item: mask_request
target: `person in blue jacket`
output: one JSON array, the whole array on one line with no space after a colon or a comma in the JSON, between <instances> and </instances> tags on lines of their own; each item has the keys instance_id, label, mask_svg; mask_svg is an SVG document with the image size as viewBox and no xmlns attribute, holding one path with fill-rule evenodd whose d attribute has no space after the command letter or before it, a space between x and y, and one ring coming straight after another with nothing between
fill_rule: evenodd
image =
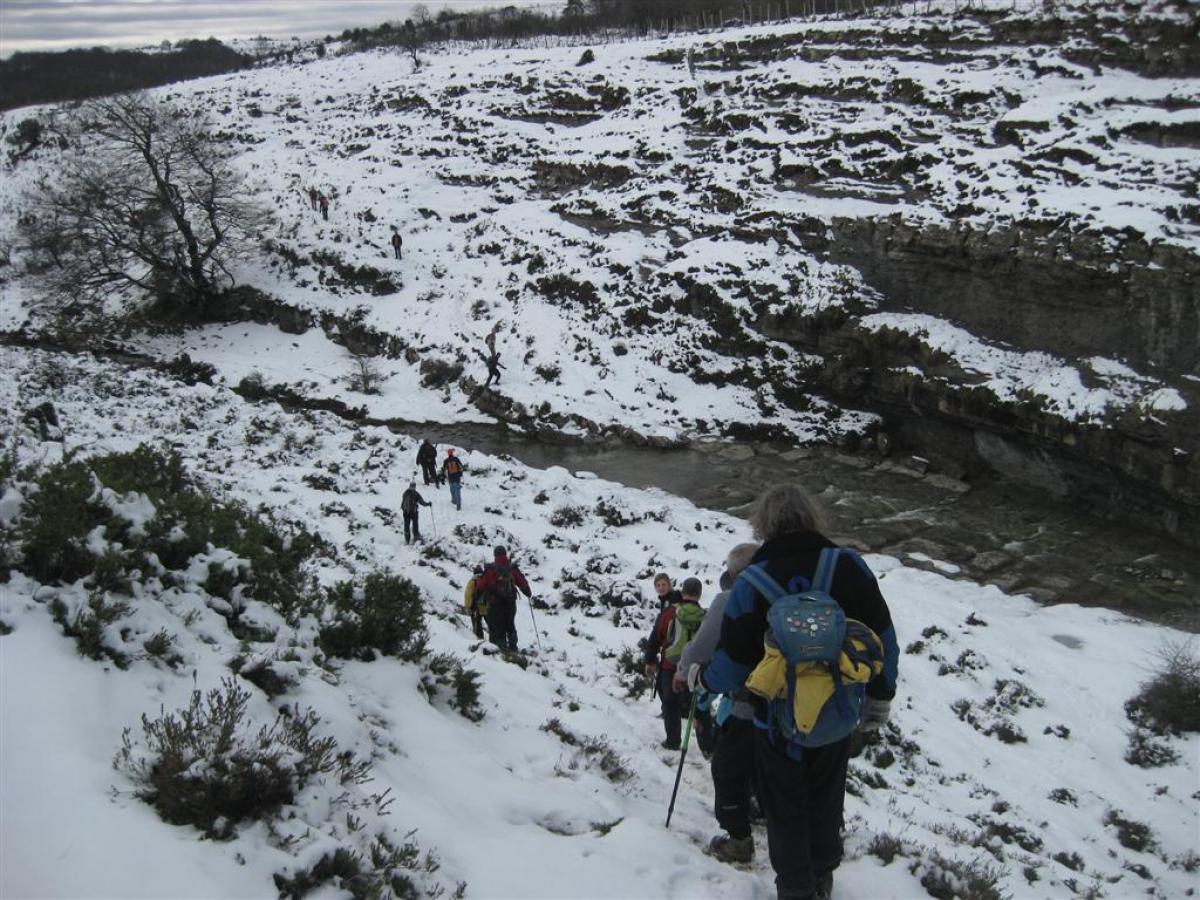
<instances>
[{"instance_id":1,"label":"person in blue jacket","mask_svg":"<svg viewBox=\"0 0 1200 900\"><path fill-rule=\"evenodd\" d=\"M790 754L782 737L770 730L766 701L751 694L755 709L755 770L759 794L767 818L768 848L780 900L829 900L834 873L842 858L841 832L850 738ZM818 507L801 487L786 483L769 489L758 501L751 521L756 537L764 542L753 558L779 585L798 585L804 591L812 584L821 548L834 547ZM886 723L895 693L899 651L891 614L871 571L857 554L847 551L839 556L829 592L849 617L863 622L880 637L884 651L883 670L867 684L861 730L877 730ZM763 655L769 602L743 578L736 581L723 613L719 643L708 666L693 665L688 672L688 683L716 693L732 693L742 686Z\"/></svg>"}]
</instances>

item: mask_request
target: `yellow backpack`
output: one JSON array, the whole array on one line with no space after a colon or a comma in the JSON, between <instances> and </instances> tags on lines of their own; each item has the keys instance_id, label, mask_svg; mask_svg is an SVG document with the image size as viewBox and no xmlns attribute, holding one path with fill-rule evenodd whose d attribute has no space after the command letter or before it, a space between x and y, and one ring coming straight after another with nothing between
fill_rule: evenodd
<instances>
[{"instance_id":1,"label":"yellow backpack","mask_svg":"<svg viewBox=\"0 0 1200 900\"><path fill-rule=\"evenodd\" d=\"M745 683L748 690L768 701L768 725L787 740L790 751L833 743L848 736L860 721L867 682L882 672L884 651L881 639L865 623L847 618L840 605L829 593L841 548L823 548L809 590L786 591L758 564L745 568L740 576L769 602L768 629L764 638L764 656Z\"/></svg>"}]
</instances>

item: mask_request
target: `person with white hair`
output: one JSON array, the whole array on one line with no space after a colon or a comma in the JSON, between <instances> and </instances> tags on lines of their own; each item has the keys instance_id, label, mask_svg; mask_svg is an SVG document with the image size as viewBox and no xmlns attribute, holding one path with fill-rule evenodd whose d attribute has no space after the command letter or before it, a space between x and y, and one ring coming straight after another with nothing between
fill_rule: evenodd
<instances>
[{"instance_id":1,"label":"person with white hair","mask_svg":"<svg viewBox=\"0 0 1200 900\"><path fill-rule=\"evenodd\" d=\"M764 542L736 583L724 608L718 645L708 666L693 665L688 672L688 685L723 694L737 692L768 653L763 641L771 636L767 615L776 596L767 596L755 586L771 581L789 595L818 589L813 584L828 583L827 593L848 619L870 628L881 649L881 663L865 685L858 725L864 732L879 729L888 719L891 699L895 696L899 650L890 611L869 568L857 553L832 543L820 509L800 486L786 483L771 488L758 500L751 521L756 537ZM752 693L755 715L754 745L756 778L767 821L768 849L780 900L830 900L834 873L842 858L841 830L851 735L820 745L799 746L781 731L770 700Z\"/></svg>"}]
</instances>

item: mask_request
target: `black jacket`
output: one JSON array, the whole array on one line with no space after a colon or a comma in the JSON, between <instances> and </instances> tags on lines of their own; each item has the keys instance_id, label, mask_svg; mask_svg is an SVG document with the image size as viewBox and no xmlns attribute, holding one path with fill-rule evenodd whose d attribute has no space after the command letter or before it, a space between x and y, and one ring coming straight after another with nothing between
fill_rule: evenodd
<instances>
[{"instance_id":1,"label":"black jacket","mask_svg":"<svg viewBox=\"0 0 1200 900\"><path fill-rule=\"evenodd\" d=\"M736 581L724 612L720 639L712 660L702 676L706 688L719 693L729 693L739 688L763 656L769 604L744 578ZM884 646L884 670L866 686L868 695L878 699L891 699L895 693L899 650L889 610L871 571L857 554L846 552L840 555L829 592L849 617L861 621L878 634ZM804 583L798 589L806 591L814 576L821 548L836 546L825 537L815 532L801 531L783 535L764 543L755 555L753 562L764 563L768 574L785 589L795 577Z\"/></svg>"},{"instance_id":2,"label":"black jacket","mask_svg":"<svg viewBox=\"0 0 1200 900\"><path fill-rule=\"evenodd\" d=\"M402 496L401 505L401 512L406 515L416 515L419 510L419 506L431 507L431 503L425 501L417 491L413 488L408 488Z\"/></svg>"},{"instance_id":3,"label":"black jacket","mask_svg":"<svg viewBox=\"0 0 1200 900\"><path fill-rule=\"evenodd\" d=\"M431 467L436 465L437 454L433 445L426 441L419 447L416 458L417 464L423 468L427 466Z\"/></svg>"}]
</instances>

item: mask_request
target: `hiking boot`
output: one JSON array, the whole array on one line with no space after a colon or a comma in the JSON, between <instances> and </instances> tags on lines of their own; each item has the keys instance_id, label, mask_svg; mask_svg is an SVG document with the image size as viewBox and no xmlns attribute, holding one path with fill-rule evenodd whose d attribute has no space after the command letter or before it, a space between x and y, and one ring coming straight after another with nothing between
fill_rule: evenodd
<instances>
[{"instance_id":1,"label":"hiking boot","mask_svg":"<svg viewBox=\"0 0 1200 900\"><path fill-rule=\"evenodd\" d=\"M742 839L734 838L728 835L719 835L711 840L704 850L705 853L720 861L733 864L744 864L749 863L753 860L754 852L754 844L752 835Z\"/></svg>"},{"instance_id":2,"label":"hiking boot","mask_svg":"<svg viewBox=\"0 0 1200 900\"><path fill-rule=\"evenodd\" d=\"M832 896L833 879L832 872L817 877L815 888L814 900L831 900Z\"/></svg>"},{"instance_id":3,"label":"hiking boot","mask_svg":"<svg viewBox=\"0 0 1200 900\"><path fill-rule=\"evenodd\" d=\"M667 740L661 741L660 747L670 751L678 751L682 748L679 742L672 742Z\"/></svg>"}]
</instances>

